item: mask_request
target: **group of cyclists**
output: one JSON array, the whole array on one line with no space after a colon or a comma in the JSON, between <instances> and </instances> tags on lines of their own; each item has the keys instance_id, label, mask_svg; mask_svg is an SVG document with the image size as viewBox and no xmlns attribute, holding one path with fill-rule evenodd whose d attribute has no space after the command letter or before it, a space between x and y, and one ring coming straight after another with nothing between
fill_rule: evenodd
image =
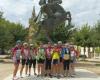
<instances>
[{"instance_id":1,"label":"group of cyclists","mask_svg":"<svg viewBox=\"0 0 100 80\"><path fill-rule=\"evenodd\" d=\"M55 77L60 78L61 76L66 77L66 76L73 77L74 77L75 73L75 68L74 70L75 66L74 68L76 61L76 59L78 55L78 51L74 48L74 46L67 43L63 44L62 44L61 40L60 42L59 40L57 44L52 44L49 42L46 44L40 43L38 47L37 47L33 44L29 44L25 42L25 43L21 44L23 43L21 41L17 41L16 45L12 49L12 56L14 57L12 57L14 65L13 78L13 80L16 80L17 79L16 75L19 67L20 62L21 62L20 75L21 78L23 78L23 70L25 67L25 72L26 76L28 76L32 75L31 70L32 72L31 68L33 68L34 75L39 76L46 76L44 77L48 76L52 78L53 77Z\"/></svg>"}]
</instances>

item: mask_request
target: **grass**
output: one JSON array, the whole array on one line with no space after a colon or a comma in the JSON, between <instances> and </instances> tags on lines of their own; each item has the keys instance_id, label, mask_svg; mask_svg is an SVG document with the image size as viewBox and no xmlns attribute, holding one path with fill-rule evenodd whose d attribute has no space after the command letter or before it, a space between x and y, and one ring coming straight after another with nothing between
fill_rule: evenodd
<instances>
[{"instance_id":1,"label":"grass","mask_svg":"<svg viewBox=\"0 0 100 80\"><path fill-rule=\"evenodd\" d=\"M95 64L95 66L100 66L100 64Z\"/></svg>"},{"instance_id":2,"label":"grass","mask_svg":"<svg viewBox=\"0 0 100 80\"><path fill-rule=\"evenodd\" d=\"M2 62L4 62L4 60L0 60L0 64Z\"/></svg>"}]
</instances>

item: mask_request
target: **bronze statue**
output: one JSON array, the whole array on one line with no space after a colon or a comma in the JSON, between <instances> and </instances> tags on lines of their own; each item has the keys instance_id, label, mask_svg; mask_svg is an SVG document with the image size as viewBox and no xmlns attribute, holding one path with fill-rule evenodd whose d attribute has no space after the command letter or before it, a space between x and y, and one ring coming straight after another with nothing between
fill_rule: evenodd
<instances>
[{"instance_id":1,"label":"bronze statue","mask_svg":"<svg viewBox=\"0 0 100 80\"><path fill-rule=\"evenodd\" d=\"M34 35L37 36L41 29L44 29L46 33L47 36L46 36L49 41L52 41L50 37L49 36L49 32L53 31L54 28L60 25L66 21L67 20L68 21L68 25L70 25L71 21L71 13L69 11L67 12L62 8L60 4L62 3L62 0L40 0L39 4L41 7L40 11L38 15L34 21L38 24L39 24L39 28L36 34Z\"/></svg>"}]
</instances>

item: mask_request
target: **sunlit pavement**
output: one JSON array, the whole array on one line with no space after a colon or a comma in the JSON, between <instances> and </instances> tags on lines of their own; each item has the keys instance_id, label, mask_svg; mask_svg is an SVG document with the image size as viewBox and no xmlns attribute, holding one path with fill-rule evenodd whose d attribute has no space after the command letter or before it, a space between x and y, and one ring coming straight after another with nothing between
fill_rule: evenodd
<instances>
[{"instance_id":1,"label":"sunlit pavement","mask_svg":"<svg viewBox=\"0 0 100 80\"><path fill-rule=\"evenodd\" d=\"M84 69L76 69L76 74L74 78L66 78L68 77L58 79L55 77L51 78L45 77L38 77L33 75L29 77L26 77L24 73L23 74L23 78L20 78L19 75L19 71L17 77L19 77L19 79L17 80L100 80L100 76L99 76L92 72ZM3 80L12 80L12 74L10 75L6 78ZM32 71L32 73L33 73L33 72Z\"/></svg>"}]
</instances>

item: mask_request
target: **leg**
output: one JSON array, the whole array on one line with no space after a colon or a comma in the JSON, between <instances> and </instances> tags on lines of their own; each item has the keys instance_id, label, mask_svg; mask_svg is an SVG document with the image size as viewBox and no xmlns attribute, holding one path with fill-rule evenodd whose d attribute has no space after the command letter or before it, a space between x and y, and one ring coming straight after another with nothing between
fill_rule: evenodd
<instances>
[{"instance_id":1,"label":"leg","mask_svg":"<svg viewBox=\"0 0 100 80\"><path fill-rule=\"evenodd\" d=\"M13 78L17 76L16 75L18 70L19 64L16 64L15 62L14 67Z\"/></svg>"},{"instance_id":2,"label":"leg","mask_svg":"<svg viewBox=\"0 0 100 80\"><path fill-rule=\"evenodd\" d=\"M75 63L72 63L72 74L75 74Z\"/></svg>"},{"instance_id":3,"label":"leg","mask_svg":"<svg viewBox=\"0 0 100 80\"><path fill-rule=\"evenodd\" d=\"M56 73L56 68L54 67L56 67L54 63L53 65L53 75L57 74Z\"/></svg>"},{"instance_id":4,"label":"leg","mask_svg":"<svg viewBox=\"0 0 100 80\"><path fill-rule=\"evenodd\" d=\"M40 70L41 66L39 62L38 64L38 75L40 75Z\"/></svg>"},{"instance_id":5,"label":"leg","mask_svg":"<svg viewBox=\"0 0 100 80\"><path fill-rule=\"evenodd\" d=\"M59 74L59 64L56 64L56 73Z\"/></svg>"},{"instance_id":6,"label":"leg","mask_svg":"<svg viewBox=\"0 0 100 80\"><path fill-rule=\"evenodd\" d=\"M55 74L55 60L52 60L53 65L52 66L52 72L54 76Z\"/></svg>"},{"instance_id":7,"label":"leg","mask_svg":"<svg viewBox=\"0 0 100 80\"><path fill-rule=\"evenodd\" d=\"M63 67L62 58L60 56L60 60L59 69L59 74L62 74L63 72Z\"/></svg>"},{"instance_id":8,"label":"leg","mask_svg":"<svg viewBox=\"0 0 100 80\"><path fill-rule=\"evenodd\" d=\"M36 75L36 60L37 59L33 60L33 65L34 75Z\"/></svg>"},{"instance_id":9,"label":"leg","mask_svg":"<svg viewBox=\"0 0 100 80\"><path fill-rule=\"evenodd\" d=\"M44 75L45 71L44 59L43 61L42 59L41 67L41 71L42 77Z\"/></svg>"},{"instance_id":10,"label":"leg","mask_svg":"<svg viewBox=\"0 0 100 80\"><path fill-rule=\"evenodd\" d=\"M49 60L48 67L48 72L51 77L51 60Z\"/></svg>"},{"instance_id":11,"label":"leg","mask_svg":"<svg viewBox=\"0 0 100 80\"><path fill-rule=\"evenodd\" d=\"M67 62L67 76L70 75L69 69L70 65L70 61L68 59Z\"/></svg>"},{"instance_id":12,"label":"leg","mask_svg":"<svg viewBox=\"0 0 100 80\"><path fill-rule=\"evenodd\" d=\"M26 76L27 75L28 67L28 65L26 65L25 72Z\"/></svg>"},{"instance_id":13,"label":"leg","mask_svg":"<svg viewBox=\"0 0 100 80\"><path fill-rule=\"evenodd\" d=\"M29 65L29 77L31 74L31 67L33 62L34 61L30 60Z\"/></svg>"},{"instance_id":14,"label":"leg","mask_svg":"<svg viewBox=\"0 0 100 80\"><path fill-rule=\"evenodd\" d=\"M65 59L63 63L63 68L64 72L63 75L66 76L66 65L67 67Z\"/></svg>"},{"instance_id":15,"label":"leg","mask_svg":"<svg viewBox=\"0 0 100 80\"><path fill-rule=\"evenodd\" d=\"M70 76L74 75L73 74L73 62L71 62L70 65L70 70L69 68Z\"/></svg>"},{"instance_id":16,"label":"leg","mask_svg":"<svg viewBox=\"0 0 100 80\"><path fill-rule=\"evenodd\" d=\"M22 73L25 65L25 59L22 59L22 63L20 73L21 78L22 77Z\"/></svg>"},{"instance_id":17,"label":"leg","mask_svg":"<svg viewBox=\"0 0 100 80\"><path fill-rule=\"evenodd\" d=\"M69 66L69 70L70 74L69 76L71 76L72 72L72 61Z\"/></svg>"},{"instance_id":18,"label":"leg","mask_svg":"<svg viewBox=\"0 0 100 80\"><path fill-rule=\"evenodd\" d=\"M22 65L21 68L20 73L21 78L22 77L22 73L25 65Z\"/></svg>"},{"instance_id":19,"label":"leg","mask_svg":"<svg viewBox=\"0 0 100 80\"><path fill-rule=\"evenodd\" d=\"M45 67L45 76L47 76L48 70L48 60L46 58Z\"/></svg>"},{"instance_id":20,"label":"leg","mask_svg":"<svg viewBox=\"0 0 100 80\"><path fill-rule=\"evenodd\" d=\"M59 59L57 59L56 62L56 73L59 74L60 72L60 67L62 67L58 65L60 65Z\"/></svg>"},{"instance_id":21,"label":"leg","mask_svg":"<svg viewBox=\"0 0 100 80\"><path fill-rule=\"evenodd\" d=\"M59 72L58 64L58 60L56 59L54 59L53 62L53 74L57 75Z\"/></svg>"},{"instance_id":22,"label":"leg","mask_svg":"<svg viewBox=\"0 0 100 80\"><path fill-rule=\"evenodd\" d=\"M26 60L26 64L25 73L27 76L28 68L30 60L28 60L30 59Z\"/></svg>"}]
</instances>

